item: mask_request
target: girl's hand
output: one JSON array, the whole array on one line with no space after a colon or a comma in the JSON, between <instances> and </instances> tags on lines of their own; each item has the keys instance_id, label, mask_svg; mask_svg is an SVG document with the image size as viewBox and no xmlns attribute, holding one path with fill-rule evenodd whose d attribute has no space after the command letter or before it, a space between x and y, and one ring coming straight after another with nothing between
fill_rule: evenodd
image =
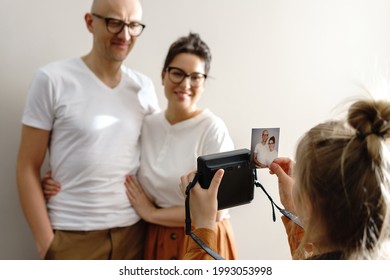
<instances>
[{"instance_id":1,"label":"girl's hand","mask_svg":"<svg viewBox=\"0 0 390 280\"><path fill-rule=\"evenodd\" d=\"M224 173L224 169L219 169L215 174L212 180L208 189L204 189L197 183L190 191L190 207L191 217L196 228L206 228L214 230L216 229L216 223L218 208L218 203L217 199L218 189L222 179ZM185 189L189 183L189 182L193 180L195 174L196 173L192 172L189 174L181 177L181 183L183 192L185 192Z\"/></svg>"},{"instance_id":2,"label":"girl's hand","mask_svg":"<svg viewBox=\"0 0 390 280\"><path fill-rule=\"evenodd\" d=\"M294 203L293 198L292 192L294 183L293 175L293 171L295 163L289 158L277 158L270 164L270 174L274 174L278 177L278 181L279 191L280 200L285 209L293 213L296 213L296 208Z\"/></svg>"}]
</instances>

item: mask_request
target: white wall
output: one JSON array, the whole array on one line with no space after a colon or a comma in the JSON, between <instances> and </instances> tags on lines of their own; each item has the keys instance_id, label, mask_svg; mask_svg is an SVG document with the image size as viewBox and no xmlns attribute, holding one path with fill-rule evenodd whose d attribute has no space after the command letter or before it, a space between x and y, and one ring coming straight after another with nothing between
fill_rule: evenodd
<instances>
[{"instance_id":1,"label":"white wall","mask_svg":"<svg viewBox=\"0 0 390 280\"><path fill-rule=\"evenodd\" d=\"M357 83L371 83L378 71L386 76L390 58L390 0L247 0L243 1L223 0L169 0L163 1L143 0L145 31L127 60L126 64L150 76L154 80L162 108L166 104L161 86L160 73L164 57L170 43L178 37L191 31L199 33L212 49L213 57L211 75L201 105L209 108L224 119L238 148L250 148L251 127L280 127L280 155L293 156L297 139L311 126L332 116L332 110L337 103L357 93ZM1 159L0 180L0 259L37 259L32 237L22 214L17 197L15 178L16 155L20 139L20 121L28 87L35 69L53 60L83 55L89 51L91 44L91 37L84 26L83 15L90 7L90 0L37 0L33 1L13 0L3 0L0 12L0 88ZM270 204L260 190L256 190L254 201L249 205L238 207L232 210L232 220L238 243L240 259L289 259L290 255L284 231L279 218L273 223ZM276 179L263 169L259 174L259 179L278 203Z\"/></svg>"}]
</instances>

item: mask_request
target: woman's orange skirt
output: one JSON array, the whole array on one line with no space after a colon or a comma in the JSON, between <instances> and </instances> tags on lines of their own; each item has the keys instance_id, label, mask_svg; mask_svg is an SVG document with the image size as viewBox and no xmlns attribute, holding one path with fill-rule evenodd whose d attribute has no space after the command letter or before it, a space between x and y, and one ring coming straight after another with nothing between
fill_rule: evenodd
<instances>
[{"instance_id":1,"label":"woman's orange skirt","mask_svg":"<svg viewBox=\"0 0 390 280\"><path fill-rule=\"evenodd\" d=\"M148 228L146 237L145 254L144 256L145 260L168 260L183 259L185 253L188 245L189 236L185 235L185 227L167 227L154 224L148 224ZM231 260L237 259L236 245L232 228L229 220L226 219L221 221L217 222L217 244L218 252L224 259Z\"/></svg>"}]
</instances>

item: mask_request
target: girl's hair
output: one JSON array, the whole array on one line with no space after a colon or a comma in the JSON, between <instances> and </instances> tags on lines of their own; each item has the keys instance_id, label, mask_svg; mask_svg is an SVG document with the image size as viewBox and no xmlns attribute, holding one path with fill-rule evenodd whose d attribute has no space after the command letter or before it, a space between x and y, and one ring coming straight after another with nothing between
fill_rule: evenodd
<instances>
[{"instance_id":1,"label":"girl's hair","mask_svg":"<svg viewBox=\"0 0 390 280\"><path fill-rule=\"evenodd\" d=\"M274 141L272 142L275 143L275 137L273 136L271 136L268 141L268 144L270 141Z\"/></svg>"},{"instance_id":2,"label":"girl's hair","mask_svg":"<svg viewBox=\"0 0 390 280\"><path fill-rule=\"evenodd\" d=\"M390 103L386 101L361 100L354 103L349 107L347 121L331 121L317 125L304 135L297 148L295 173L298 190L298 199L302 201L303 197L308 198L312 204L311 219L318 221L324 226L324 234L326 245L337 251L341 251L344 258L375 258L384 256L375 255L383 242L389 239L389 214L390 172L388 147L386 141L390 135ZM305 236L309 237L314 226L311 222L305 225Z\"/></svg>"},{"instance_id":3,"label":"girl's hair","mask_svg":"<svg viewBox=\"0 0 390 280\"><path fill-rule=\"evenodd\" d=\"M204 61L205 67L205 74L209 73L212 56L209 48L205 42L201 40L200 36L196 33L189 33L189 35L181 37L174 42L170 47L164 63L163 70L164 72L178 54L184 53L193 54L199 57Z\"/></svg>"}]
</instances>

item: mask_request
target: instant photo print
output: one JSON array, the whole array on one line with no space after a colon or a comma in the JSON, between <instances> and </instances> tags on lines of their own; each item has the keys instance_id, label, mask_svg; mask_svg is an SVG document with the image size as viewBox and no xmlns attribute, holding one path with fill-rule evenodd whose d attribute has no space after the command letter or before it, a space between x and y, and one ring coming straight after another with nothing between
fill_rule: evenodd
<instances>
[{"instance_id":1,"label":"instant photo print","mask_svg":"<svg viewBox=\"0 0 390 280\"><path fill-rule=\"evenodd\" d=\"M279 143L280 132L280 128L275 127L273 128L252 128L251 147L252 154L251 159L251 164L252 168L268 168L273 160L278 157Z\"/></svg>"},{"instance_id":2,"label":"instant photo print","mask_svg":"<svg viewBox=\"0 0 390 280\"><path fill-rule=\"evenodd\" d=\"M198 157L197 163L198 175L199 176L198 180L202 188L208 188L215 173L218 169L224 169L224 175L221 182L218 193L218 209L223 209L250 203L254 197L254 190L255 170L252 168L250 163L251 151L247 149L240 149L232 151L213 154Z\"/></svg>"}]
</instances>

